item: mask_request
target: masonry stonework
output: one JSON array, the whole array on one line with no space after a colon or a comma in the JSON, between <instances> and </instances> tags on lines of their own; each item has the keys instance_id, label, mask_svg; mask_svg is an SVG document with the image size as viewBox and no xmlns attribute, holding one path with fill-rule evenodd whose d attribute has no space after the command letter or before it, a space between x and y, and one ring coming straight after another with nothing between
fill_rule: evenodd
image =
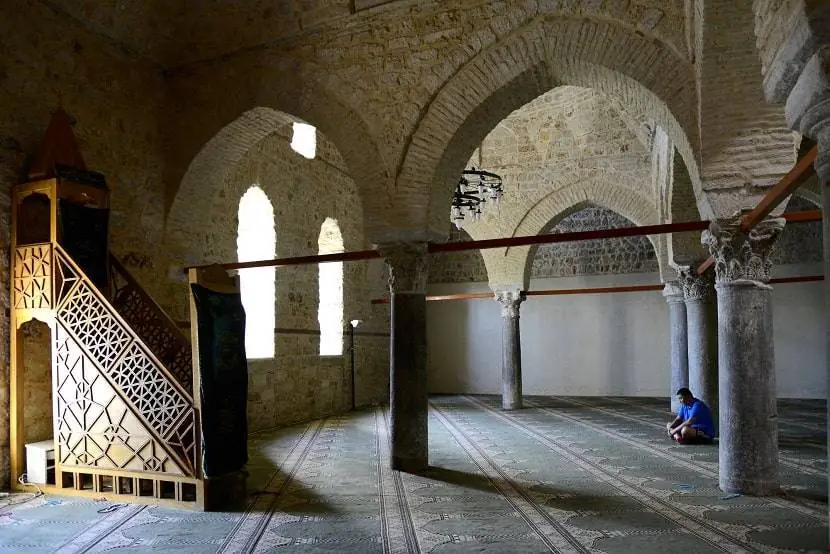
<instances>
[{"instance_id":1,"label":"masonry stonework","mask_svg":"<svg viewBox=\"0 0 830 554\"><path fill-rule=\"evenodd\" d=\"M361 226L361 208L354 185L336 148L321 134L317 133L317 154L314 160L305 159L290 148L294 118L283 116L282 125L244 155L215 198L210 212L200 214L200 220L193 222L187 254L200 263L224 262L237 260L236 244L239 200L251 186L259 186L270 199L274 211L277 257L291 257L316 253L322 224L330 217L338 223L345 251L366 249ZM346 410L351 406L350 377L351 353L345 349L343 356L321 356L319 352L318 291L318 268L316 264L276 269L276 306L275 359L249 360L249 416L251 429L261 429L326 416ZM383 307L370 308L366 263L344 263L344 325L353 319L362 320L357 329L355 369L362 404L385 401L388 355L383 346L383 337L368 337L364 333L388 333L388 316ZM182 306L187 302L186 289L179 288L179 299ZM374 346L369 350L363 347L366 342Z\"/></svg>"},{"instance_id":2,"label":"masonry stonework","mask_svg":"<svg viewBox=\"0 0 830 554\"><path fill-rule=\"evenodd\" d=\"M655 249L645 236L592 240L567 243L557 243L539 246L533 259L531 278L566 277L580 275L605 275L635 273L655 273L659 271ZM607 209L595 207L589 207L574 213L559 222L550 232L552 234L629 227L634 225L629 220Z\"/></svg>"},{"instance_id":3,"label":"masonry stonework","mask_svg":"<svg viewBox=\"0 0 830 554\"><path fill-rule=\"evenodd\" d=\"M461 169L472 164L505 175L506 194L500 212L464 229L472 239L539 234L563 224L610 225L615 216L637 225L728 215L751 204L793 164L797 139L788 129L781 106L764 106L763 98L784 104L807 62L829 41L828 3L801 0L607 1L355 0L205 3L152 0L131 3L0 0L0 237L8 245L8 189L24 180L27 161L36 150L52 110L61 103L75 120L74 129L89 168L105 173L112 189L111 246L151 295L178 320L187 316L181 268L187 264L235 260L236 212L240 195L256 180L275 204L278 256L315 254L320 226L327 216L338 220L347 250L366 249L380 243L447 239L449 199ZM316 265L277 270L277 358L251 363L251 414L254 429L331 414L349 408L349 356L320 358L313 332L317 325ZM691 235L612 244L501 249L435 258L432 282L485 280L527 286L531 276L652 270L656 265L665 281L672 265L696 256L696 237ZM369 298L380 297L387 270L373 263L345 263L345 321L358 320L355 348L358 405L386 400L388 392L389 307L369 305ZM8 474L8 316L0 317L0 487ZM794 227L782 236L779 263L814 259L815 227ZM288 149L290 123L301 118L320 129L319 158L305 161ZM0 261L0 307L8 307L8 260Z\"/></svg>"},{"instance_id":4,"label":"masonry stonework","mask_svg":"<svg viewBox=\"0 0 830 554\"><path fill-rule=\"evenodd\" d=\"M61 104L73 119L75 133L88 168L104 173L111 189L110 245L112 250L160 304L169 307L169 298L165 296L167 259L163 247L164 214L162 173L164 150L159 118L164 96L164 80L153 64L132 55L119 46L39 2L0 2L0 96L0 203L0 239L5 250L9 244L9 196L12 185L25 182L28 163L39 147L53 110ZM0 317L0 489L8 484L8 353L9 315L3 310ZM8 307L8 260L5 255L0 266L0 307Z\"/></svg>"}]
</instances>

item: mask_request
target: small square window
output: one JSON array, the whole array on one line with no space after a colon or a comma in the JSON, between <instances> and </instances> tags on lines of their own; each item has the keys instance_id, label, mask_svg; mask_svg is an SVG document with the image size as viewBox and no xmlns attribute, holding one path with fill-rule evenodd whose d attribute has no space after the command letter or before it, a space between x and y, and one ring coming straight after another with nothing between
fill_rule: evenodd
<instances>
[{"instance_id":1,"label":"small square window","mask_svg":"<svg viewBox=\"0 0 830 554\"><path fill-rule=\"evenodd\" d=\"M291 143L291 148L298 153L308 159L314 159L316 155L316 127L303 123L293 123L293 135Z\"/></svg>"}]
</instances>

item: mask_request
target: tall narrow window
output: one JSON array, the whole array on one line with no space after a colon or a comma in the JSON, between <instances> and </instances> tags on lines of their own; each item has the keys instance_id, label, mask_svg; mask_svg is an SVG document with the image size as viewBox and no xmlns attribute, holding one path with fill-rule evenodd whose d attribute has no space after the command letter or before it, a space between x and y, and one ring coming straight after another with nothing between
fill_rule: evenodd
<instances>
[{"instance_id":1,"label":"tall narrow window","mask_svg":"<svg viewBox=\"0 0 830 554\"><path fill-rule=\"evenodd\" d=\"M319 263L319 297L318 318L320 329L320 355L342 355L343 341L343 262L338 262ZM318 251L320 255L343 252L343 240L336 220L328 217L321 227L318 243Z\"/></svg>"},{"instance_id":2,"label":"tall narrow window","mask_svg":"<svg viewBox=\"0 0 830 554\"><path fill-rule=\"evenodd\" d=\"M275 316L275 267L264 267L262 268L244 269L239 272L242 301L246 314L246 331L245 342L248 359L273 358L275 353L274 342ZM276 241L273 208L266 194L257 186L251 186L240 200L238 214L237 254L240 262L274 258L276 251L275 245Z\"/></svg>"}]
</instances>

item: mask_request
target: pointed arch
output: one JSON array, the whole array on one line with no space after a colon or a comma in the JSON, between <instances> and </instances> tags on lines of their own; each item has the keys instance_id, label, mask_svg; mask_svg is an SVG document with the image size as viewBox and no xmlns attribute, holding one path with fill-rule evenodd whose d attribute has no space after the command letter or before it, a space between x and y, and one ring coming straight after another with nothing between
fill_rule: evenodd
<instances>
[{"instance_id":1,"label":"pointed arch","mask_svg":"<svg viewBox=\"0 0 830 554\"><path fill-rule=\"evenodd\" d=\"M612 211L624 217L636 225L650 225L660 223L657 208L645 197L636 191L620 186L611 184L602 179L591 179L574 183L566 188L551 192L529 208L525 215L516 225L510 236L526 236L544 233L569 215L592 204ZM536 249L530 246L521 246L504 249L492 249L482 251L491 286L495 286L508 283L522 283L525 288L529 285L530 271L534 254ZM666 263L665 246L658 236L647 236L657 254L661 275ZM470 228L470 235L475 239L487 238L485 234L477 232L482 230Z\"/></svg>"},{"instance_id":2,"label":"pointed arch","mask_svg":"<svg viewBox=\"0 0 830 554\"><path fill-rule=\"evenodd\" d=\"M166 199L168 206L166 222L166 238L171 245L187 245L192 238L192 214L206 211L222 184L249 150L288 121L302 121L312 125L333 143L344 160L350 176L355 182L365 213L384 213L386 196L369 190L370 186L390 182L391 177L375 138L360 114L321 83L307 81L299 77L288 78L284 72L266 72L255 85L239 77L235 71L211 73L195 79L174 80L179 93L178 117L170 130ZM205 80L212 86L198 86ZM206 104L216 109L204 109Z\"/></svg>"},{"instance_id":3,"label":"pointed arch","mask_svg":"<svg viewBox=\"0 0 830 554\"><path fill-rule=\"evenodd\" d=\"M534 19L476 55L441 88L419 122L397 173L397 190L427 195L409 203L428 206L426 224L437 231L443 231L446 210L458 175L474 149L496 124L514 110L553 88L564 84L592 88L615 97L628 112L645 114L665 129L687 162L701 212L710 212L699 179L695 157L699 144L695 122L695 86L693 66L657 41L651 41L616 23L551 17Z\"/></svg>"},{"instance_id":4,"label":"pointed arch","mask_svg":"<svg viewBox=\"0 0 830 554\"><path fill-rule=\"evenodd\" d=\"M344 310L343 295L343 262L329 262L319 264L319 292L318 319L320 331L320 355L342 355L343 349L343 314ZM337 221L329 216L322 224L318 240L318 255L339 253L344 251L343 238Z\"/></svg>"},{"instance_id":5,"label":"pointed arch","mask_svg":"<svg viewBox=\"0 0 830 554\"><path fill-rule=\"evenodd\" d=\"M273 358L275 353L274 332L276 325L275 305L276 301L275 267L263 267L241 270L240 275L240 286L242 301L246 315L246 334L245 339L247 358L252 359ZM276 237L273 206L269 198L259 186L253 184L240 199L238 210L237 255L239 262L267 259L276 257Z\"/></svg>"}]
</instances>

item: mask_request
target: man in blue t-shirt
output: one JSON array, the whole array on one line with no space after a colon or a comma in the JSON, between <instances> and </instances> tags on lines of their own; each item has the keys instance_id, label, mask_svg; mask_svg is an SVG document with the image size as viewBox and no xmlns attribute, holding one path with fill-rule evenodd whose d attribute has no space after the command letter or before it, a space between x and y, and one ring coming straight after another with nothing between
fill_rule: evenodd
<instances>
[{"instance_id":1,"label":"man in blue t-shirt","mask_svg":"<svg viewBox=\"0 0 830 554\"><path fill-rule=\"evenodd\" d=\"M716 435L715 427L710 409L703 401L694 397L689 389L684 387L679 389L676 394L680 404L676 418L671 422L667 424L667 431L669 436L681 444L704 443L711 443Z\"/></svg>"}]
</instances>

